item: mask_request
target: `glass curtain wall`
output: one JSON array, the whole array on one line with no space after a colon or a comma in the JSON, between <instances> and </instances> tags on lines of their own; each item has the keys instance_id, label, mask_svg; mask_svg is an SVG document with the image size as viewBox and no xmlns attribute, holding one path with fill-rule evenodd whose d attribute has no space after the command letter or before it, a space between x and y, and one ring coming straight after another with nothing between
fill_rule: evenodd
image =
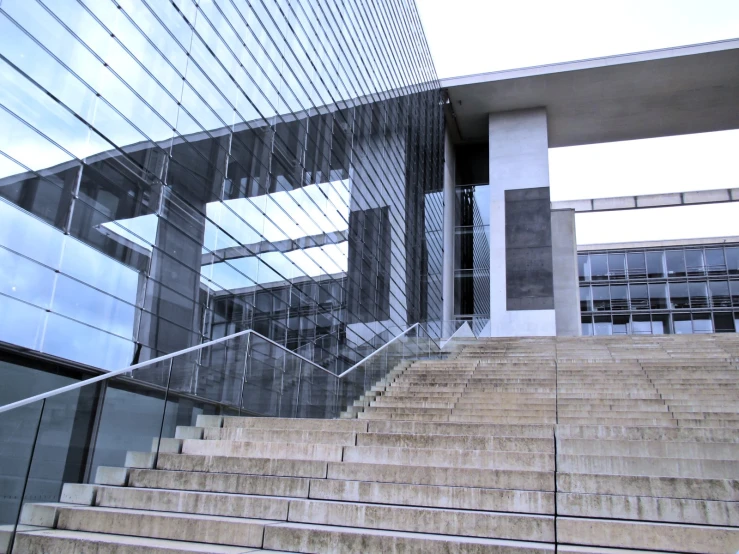
<instances>
[{"instance_id":1,"label":"glass curtain wall","mask_svg":"<svg viewBox=\"0 0 739 554\"><path fill-rule=\"evenodd\" d=\"M718 244L699 247L676 247L661 249L634 249L618 251L596 251L578 254L578 259L583 335L695 333L734 332L739 330L739 244Z\"/></svg>"},{"instance_id":2,"label":"glass curtain wall","mask_svg":"<svg viewBox=\"0 0 739 554\"><path fill-rule=\"evenodd\" d=\"M416 9L411 0L377 3L324 0L191 1L147 0L3 0L0 4L0 238L0 341L104 369L122 367L249 328L339 371L414 322L439 317L441 304L440 264L443 121L438 84Z\"/></svg>"}]
</instances>

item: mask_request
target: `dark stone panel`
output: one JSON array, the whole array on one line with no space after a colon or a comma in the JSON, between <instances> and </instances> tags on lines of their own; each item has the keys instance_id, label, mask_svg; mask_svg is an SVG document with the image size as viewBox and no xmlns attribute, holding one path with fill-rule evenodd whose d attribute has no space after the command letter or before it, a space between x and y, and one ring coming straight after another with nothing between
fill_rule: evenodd
<instances>
[{"instance_id":1,"label":"dark stone panel","mask_svg":"<svg viewBox=\"0 0 739 554\"><path fill-rule=\"evenodd\" d=\"M548 187L505 191L505 215L507 302L507 309L512 311L550 309L554 309L550 203Z\"/></svg>"}]
</instances>

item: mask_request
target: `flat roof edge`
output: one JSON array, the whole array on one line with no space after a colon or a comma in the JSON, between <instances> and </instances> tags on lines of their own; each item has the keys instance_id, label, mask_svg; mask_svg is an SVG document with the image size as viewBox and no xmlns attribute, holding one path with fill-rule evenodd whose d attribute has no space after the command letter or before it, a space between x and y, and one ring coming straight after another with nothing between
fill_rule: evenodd
<instances>
[{"instance_id":1,"label":"flat roof edge","mask_svg":"<svg viewBox=\"0 0 739 554\"><path fill-rule=\"evenodd\" d=\"M645 248L660 248L664 247L669 248L684 246L698 246L728 244L735 244L739 243L739 236L720 236L718 237L697 238L683 239L673 239L642 241L623 242L590 244L577 244L577 251L582 253L586 252L608 250L623 250Z\"/></svg>"},{"instance_id":2,"label":"flat roof edge","mask_svg":"<svg viewBox=\"0 0 739 554\"><path fill-rule=\"evenodd\" d=\"M674 57L695 55L735 49L739 49L739 38L731 38L717 41L664 48L660 49L614 55L526 67L509 69L441 79L441 88L450 88L458 86L469 85L557 73L582 70L617 65L658 60Z\"/></svg>"}]
</instances>

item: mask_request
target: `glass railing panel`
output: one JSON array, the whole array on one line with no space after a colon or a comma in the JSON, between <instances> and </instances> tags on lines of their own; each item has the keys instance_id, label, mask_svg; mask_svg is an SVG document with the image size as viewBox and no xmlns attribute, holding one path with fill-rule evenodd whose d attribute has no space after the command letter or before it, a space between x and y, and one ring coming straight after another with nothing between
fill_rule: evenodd
<instances>
[{"instance_id":1,"label":"glass railing panel","mask_svg":"<svg viewBox=\"0 0 739 554\"><path fill-rule=\"evenodd\" d=\"M0 443L2 447L0 454L0 510L0 553L9 552L16 530L32 460L37 434L41 425L44 401L39 401L19 408L10 413L4 414L0 419Z\"/></svg>"},{"instance_id":2,"label":"glass railing panel","mask_svg":"<svg viewBox=\"0 0 739 554\"><path fill-rule=\"evenodd\" d=\"M194 426L200 414L257 415L283 417L334 418L406 360L438 357L442 354L437 340L422 326L416 325L391 340L341 377L252 331L190 349L182 353L102 376L73 388L54 391L47 397L13 408L0 407L0 440L2 445L0 477L3 493L0 504L0 546L11 539L24 502L58 501L63 483L93 482L98 468L102 466L123 467L130 452L138 452L139 463L155 466L160 453L171 451L176 442L163 440L175 438L178 426Z\"/></svg>"}]
</instances>

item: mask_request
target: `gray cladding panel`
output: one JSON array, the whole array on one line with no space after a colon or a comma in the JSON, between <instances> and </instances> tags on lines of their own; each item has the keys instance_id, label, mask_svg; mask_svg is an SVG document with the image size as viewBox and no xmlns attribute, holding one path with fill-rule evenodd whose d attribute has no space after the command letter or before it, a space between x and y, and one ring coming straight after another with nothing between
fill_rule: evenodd
<instances>
[{"instance_id":1,"label":"gray cladding panel","mask_svg":"<svg viewBox=\"0 0 739 554\"><path fill-rule=\"evenodd\" d=\"M507 311L554 309L551 225L549 186L537 188L505 190L506 285Z\"/></svg>"}]
</instances>

